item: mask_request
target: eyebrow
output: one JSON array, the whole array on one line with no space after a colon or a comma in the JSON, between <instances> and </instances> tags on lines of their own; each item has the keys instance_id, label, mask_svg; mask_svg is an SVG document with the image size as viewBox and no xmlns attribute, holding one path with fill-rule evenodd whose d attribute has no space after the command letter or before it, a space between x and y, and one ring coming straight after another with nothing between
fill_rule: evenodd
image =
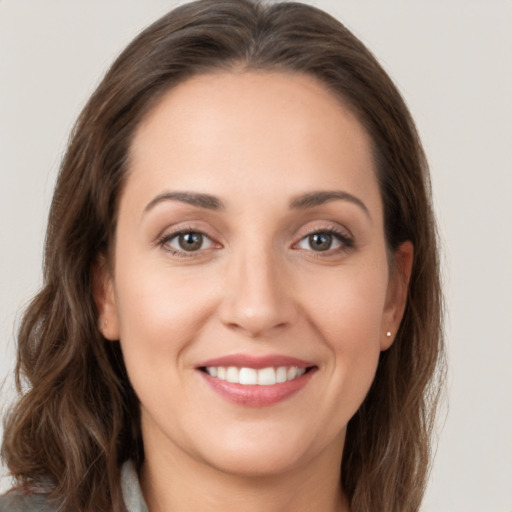
<instances>
[{"instance_id":1,"label":"eyebrow","mask_svg":"<svg viewBox=\"0 0 512 512\"><path fill-rule=\"evenodd\" d=\"M143 212L146 213L160 203L166 201L176 201L188 204L194 206L211 210L219 211L224 209L224 203L218 198L209 194L190 192L167 192L157 196L147 204Z\"/></svg>"},{"instance_id":2,"label":"eyebrow","mask_svg":"<svg viewBox=\"0 0 512 512\"><path fill-rule=\"evenodd\" d=\"M290 208L296 210L303 210L319 206L331 201L338 200L347 201L356 205L361 208L371 220L370 212L364 202L357 197L347 192L338 190L331 190L329 191L318 191L310 192L294 197L289 204ZM167 201L176 201L198 207L216 211L225 210L225 205L218 197L208 194L192 192L166 192L157 196L148 203L143 211L146 213L160 203Z\"/></svg>"},{"instance_id":3,"label":"eyebrow","mask_svg":"<svg viewBox=\"0 0 512 512\"><path fill-rule=\"evenodd\" d=\"M290 201L290 208L301 210L307 209L322 205L333 200L338 200L347 201L356 205L361 208L371 220L371 216L369 210L363 201L357 197L347 192L339 190L331 190L327 191L318 191L307 193L297 196Z\"/></svg>"}]
</instances>

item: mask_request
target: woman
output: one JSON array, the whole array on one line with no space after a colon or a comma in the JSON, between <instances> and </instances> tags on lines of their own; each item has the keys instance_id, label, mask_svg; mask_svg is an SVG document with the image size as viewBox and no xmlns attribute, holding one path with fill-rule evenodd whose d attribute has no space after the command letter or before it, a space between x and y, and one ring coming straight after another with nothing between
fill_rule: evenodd
<instances>
[{"instance_id":1,"label":"woman","mask_svg":"<svg viewBox=\"0 0 512 512\"><path fill-rule=\"evenodd\" d=\"M246 0L200 0L173 10L138 36L115 62L79 117L61 168L50 213L46 245L44 286L27 311L19 331L17 378L21 395L6 423L2 457L19 485L0 501L0 510L219 510L415 511L419 508L429 465L429 440L436 403L442 356L441 303L435 229L426 164L414 125L398 91L367 49L337 21L315 8L299 4L261 4Z\"/></svg>"}]
</instances>

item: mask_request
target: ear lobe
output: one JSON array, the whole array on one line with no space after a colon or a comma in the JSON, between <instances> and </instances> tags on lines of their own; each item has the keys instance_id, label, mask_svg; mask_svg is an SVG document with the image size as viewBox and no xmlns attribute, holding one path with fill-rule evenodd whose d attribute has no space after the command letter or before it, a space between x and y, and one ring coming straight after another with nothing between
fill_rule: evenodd
<instances>
[{"instance_id":1,"label":"ear lobe","mask_svg":"<svg viewBox=\"0 0 512 512\"><path fill-rule=\"evenodd\" d=\"M383 318L381 345L381 350L387 350L392 344L399 327L402 320L407 302L409 283L411 275L414 255L414 247L410 241L406 241L400 245L394 254L394 260L390 274Z\"/></svg>"},{"instance_id":2,"label":"ear lobe","mask_svg":"<svg viewBox=\"0 0 512 512\"><path fill-rule=\"evenodd\" d=\"M94 265L92 271L92 275L93 295L98 313L98 328L104 338L113 341L119 339L119 327L113 280L105 257L101 256Z\"/></svg>"}]
</instances>

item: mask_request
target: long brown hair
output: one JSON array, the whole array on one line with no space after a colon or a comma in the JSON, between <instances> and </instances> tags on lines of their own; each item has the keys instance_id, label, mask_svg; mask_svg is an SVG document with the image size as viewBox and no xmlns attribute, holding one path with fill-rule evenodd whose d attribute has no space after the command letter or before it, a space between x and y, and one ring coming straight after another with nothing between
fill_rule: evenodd
<instances>
[{"instance_id":1,"label":"long brown hair","mask_svg":"<svg viewBox=\"0 0 512 512\"><path fill-rule=\"evenodd\" d=\"M19 332L16 380L20 396L6 420L2 458L22 488L49 490L65 510L120 512L124 510L120 488L120 465L130 458L140 467L144 457L139 421L139 405L127 377L119 344L106 341L98 330L91 272L100 255L107 255L115 236L117 208L127 169L131 139L142 118L164 92L193 75L217 70L250 69L305 73L316 78L353 110L371 137L379 182L385 210L385 230L390 253L408 239L414 244L414 261L405 315L392 347L381 355L375 381L362 406L349 423L342 463L342 486L351 504L351 512L417 512L423 495L430 459L430 439L443 370L442 306L436 233L427 165L413 121L396 87L365 46L333 17L313 7L296 3L267 4L251 0L200 0L175 9L142 32L116 60L82 112L74 128L61 168L50 210L44 258L44 285L25 313Z\"/></svg>"}]
</instances>

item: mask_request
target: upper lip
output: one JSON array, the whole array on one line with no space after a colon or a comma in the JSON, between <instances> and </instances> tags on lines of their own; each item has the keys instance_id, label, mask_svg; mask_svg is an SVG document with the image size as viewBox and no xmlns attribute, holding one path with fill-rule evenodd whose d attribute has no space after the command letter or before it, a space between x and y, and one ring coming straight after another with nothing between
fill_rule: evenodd
<instances>
[{"instance_id":1,"label":"upper lip","mask_svg":"<svg viewBox=\"0 0 512 512\"><path fill-rule=\"evenodd\" d=\"M306 368L315 366L313 363L300 359L283 355L272 355L256 356L245 354L233 354L210 359L199 364L196 368L213 367L231 367L260 369L270 367L291 367Z\"/></svg>"}]
</instances>

